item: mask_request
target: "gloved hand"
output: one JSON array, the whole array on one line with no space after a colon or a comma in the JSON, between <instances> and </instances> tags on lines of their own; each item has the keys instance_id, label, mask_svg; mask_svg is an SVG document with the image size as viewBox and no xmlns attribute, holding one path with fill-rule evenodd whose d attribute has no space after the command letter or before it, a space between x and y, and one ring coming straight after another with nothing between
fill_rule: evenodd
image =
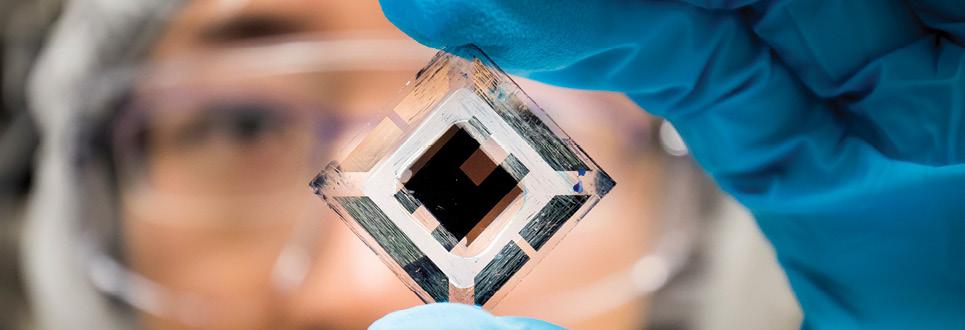
<instances>
[{"instance_id":1,"label":"gloved hand","mask_svg":"<svg viewBox=\"0 0 965 330\"><path fill-rule=\"evenodd\" d=\"M773 246L805 313L803 328L965 328L965 108L965 6L960 1L922 0L841 1L837 0L779 1L679 0L675 1L559 0L381 0L385 15L411 37L434 48L475 43L509 72L556 85L623 92L649 112L668 118L681 134L695 159L723 188L750 209ZM425 315L427 322L441 314L431 306L414 309L405 322Z\"/></svg>"}]
</instances>

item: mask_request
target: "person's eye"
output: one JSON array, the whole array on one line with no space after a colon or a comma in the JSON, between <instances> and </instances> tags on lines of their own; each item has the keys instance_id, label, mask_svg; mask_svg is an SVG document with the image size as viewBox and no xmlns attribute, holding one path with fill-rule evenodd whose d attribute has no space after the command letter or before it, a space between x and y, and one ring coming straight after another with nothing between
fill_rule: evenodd
<instances>
[{"instance_id":1,"label":"person's eye","mask_svg":"<svg viewBox=\"0 0 965 330\"><path fill-rule=\"evenodd\" d=\"M186 147L195 147L207 145L214 143L221 143L237 147L249 147L268 141L272 138L284 132L287 121L282 114L268 105L252 103L209 104L194 121L183 128L177 138L179 146Z\"/></svg>"},{"instance_id":2,"label":"person's eye","mask_svg":"<svg viewBox=\"0 0 965 330\"><path fill-rule=\"evenodd\" d=\"M277 16L262 14L251 14L232 18L228 21L215 24L202 30L201 35L201 39L205 42L216 45L221 45L267 38L279 37L296 34L305 31L306 27L299 21L291 17Z\"/></svg>"},{"instance_id":3,"label":"person's eye","mask_svg":"<svg viewBox=\"0 0 965 330\"><path fill-rule=\"evenodd\" d=\"M218 133L222 134L231 141L235 143L246 144L253 144L263 139L269 138L273 135L281 133L284 129L285 121L279 114L267 111L260 105L249 104L245 105L235 105L234 108L222 112L222 117L217 126L220 128Z\"/></svg>"}]
</instances>

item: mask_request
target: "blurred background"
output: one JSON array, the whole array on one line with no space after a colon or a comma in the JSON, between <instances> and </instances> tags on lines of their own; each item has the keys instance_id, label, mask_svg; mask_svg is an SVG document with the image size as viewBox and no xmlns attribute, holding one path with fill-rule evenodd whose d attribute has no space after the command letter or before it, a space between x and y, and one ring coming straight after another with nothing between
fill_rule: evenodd
<instances>
[{"instance_id":1,"label":"blurred background","mask_svg":"<svg viewBox=\"0 0 965 330\"><path fill-rule=\"evenodd\" d=\"M384 110L436 51L415 44L383 18L376 0L195 0L191 1L53 0L0 0L0 329L196 329L363 328L386 313L422 304L307 188L307 183L344 143ZM717 190L688 157L686 148L668 123L650 116L619 94L563 89L518 78L520 85L620 184L492 311L497 314L536 317L573 329L797 329L801 314L770 248L745 210Z\"/></svg>"}]
</instances>

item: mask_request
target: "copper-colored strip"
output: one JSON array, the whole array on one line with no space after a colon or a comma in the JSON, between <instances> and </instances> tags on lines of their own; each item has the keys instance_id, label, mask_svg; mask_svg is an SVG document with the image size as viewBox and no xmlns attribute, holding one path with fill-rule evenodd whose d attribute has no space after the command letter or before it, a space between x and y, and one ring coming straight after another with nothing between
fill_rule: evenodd
<instances>
[{"instance_id":1,"label":"copper-colored strip","mask_svg":"<svg viewBox=\"0 0 965 330\"><path fill-rule=\"evenodd\" d=\"M475 238L479 236L518 196L522 194L522 190L518 185L505 196L486 214L482 220L478 223L467 233L466 238L467 245L471 244Z\"/></svg>"}]
</instances>

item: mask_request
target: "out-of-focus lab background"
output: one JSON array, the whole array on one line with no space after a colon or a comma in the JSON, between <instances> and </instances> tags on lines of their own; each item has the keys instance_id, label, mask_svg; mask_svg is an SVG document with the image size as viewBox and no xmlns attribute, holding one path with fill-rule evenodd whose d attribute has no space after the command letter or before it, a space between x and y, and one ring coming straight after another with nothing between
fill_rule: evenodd
<instances>
[{"instance_id":1,"label":"out-of-focus lab background","mask_svg":"<svg viewBox=\"0 0 965 330\"><path fill-rule=\"evenodd\" d=\"M307 182L349 138L380 113L434 53L408 39L383 18L376 1L278 0L114 1L108 0L0 0L0 79L0 329L160 329L363 328L387 312L422 304L306 187ZM670 125L647 114L619 94L562 89L521 79L517 82L620 184L493 310L496 314L536 317L574 329L790 329L799 327L800 313L769 246L745 211L720 193L696 168Z\"/></svg>"}]
</instances>

